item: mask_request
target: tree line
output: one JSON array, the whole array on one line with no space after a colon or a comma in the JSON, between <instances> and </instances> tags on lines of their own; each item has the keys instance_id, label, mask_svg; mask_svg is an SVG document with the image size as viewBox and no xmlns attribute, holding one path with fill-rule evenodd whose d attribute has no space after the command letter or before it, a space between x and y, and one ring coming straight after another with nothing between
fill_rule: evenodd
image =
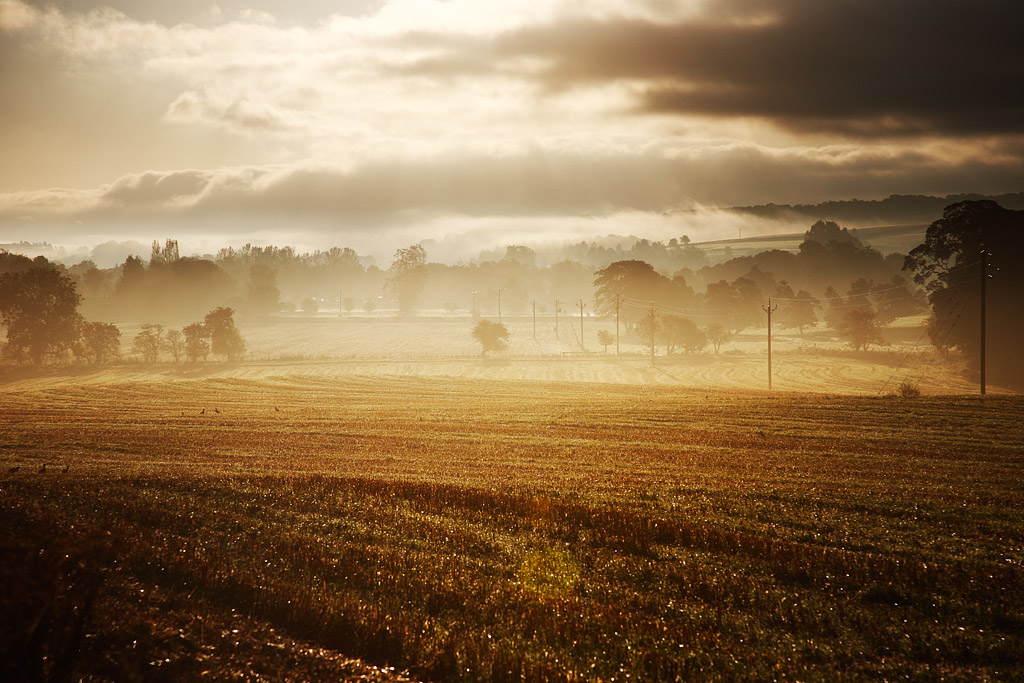
<instances>
[{"instance_id":1,"label":"tree line","mask_svg":"<svg viewBox=\"0 0 1024 683\"><path fill-rule=\"evenodd\" d=\"M118 357L121 352L121 332L117 325L108 322L88 321L78 310L82 299L74 279L59 267L40 256L33 259L0 251L0 320L6 330L6 341L3 345L2 356L6 361L39 365L48 362L65 362L72 360L102 364ZM143 324L132 342L132 349L147 362L155 362L164 351L175 360L206 360L211 353L223 356L227 360L239 360L245 352L245 342L234 322L234 311L227 307L216 307L200 321L187 325L181 330L166 330L159 324Z\"/></svg>"},{"instance_id":2,"label":"tree line","mask_svg":"<svg viewBox=\"0 0 1024 683\"><path fill-rule=\"evenodd\" d=\"M664 243L637 240L628 249L579 244L565 248L577 257L539 266L535 250L514 244L477 262L453 265L431 262L422 244L398 250L388 270L382 270L347 248L301 254L286 246L223 248L212 260L180 256L175 240L154 244L148 262L132 255L118 268L102 270L87 261L68 268L0 251L0 315L6 330L5 359L37 363L68 356L100 363L117 353L120 332L111 322L85 322L91 320L147 322L132 349L146 360L160 353L196 361L211 354L239 359L245 348L231 316L264 318L298 306L312 312L323 300L343 315L386 308L406 316L424 308L471 312L476 318L492 314L559 313L558 302L585 300L599 316L614 316L634 334L661 340L669 350L694 351L710 345L717 351L726 339L749 327L766 325L763 307L771 297L779 326L806 330L823 322L859 349L880 342L879 328L897 318L930 309L929 336L938 348L961 351L976 368L979 344L980 304L976 293L983 253L989 254L989 357L996 377L1024 379L1012 346L1020 321L1022 214L988 200L953 203L928 229L924 243L906 255L880 253L831 220L812 224L795 252L774 249L709 265L685 237ZM664 264L686 264L666 271Z\"/></svg>"}]
</instances>

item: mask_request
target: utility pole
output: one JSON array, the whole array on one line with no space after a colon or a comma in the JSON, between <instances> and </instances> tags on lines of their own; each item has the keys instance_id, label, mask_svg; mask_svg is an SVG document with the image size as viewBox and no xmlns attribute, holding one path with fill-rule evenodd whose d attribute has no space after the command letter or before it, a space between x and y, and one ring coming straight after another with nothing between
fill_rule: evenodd
<instances>
[{"instance_id":1,"label":"utility pole","mask_svg":"<svg viewBox=\"0 0 1024 683\"><path fill-rule=\"evenodd\" d=\"M556 299L555 304L555 332L556 342L558 341L559 337L558 323L558 319L559 307L562 302Z\"/></svg>"},{"instance_id":2,"label":"utility pole","mask_svg":"<svg viewBox=\"0 0 1024 683\"><path fill-rule=\"evenodd\" d=\"M981 396L985 396L986 392L986 293L987 267L987 252L983 249L981 252L981 280L980 303L980 392Z\"/></svg>"},{"instance_id":3,"label":"utility pole","mask_svg":"<svg viewBox=\"0 0 1024 683\"><path fill-rule=\"evenodd\" d=\"M500 287L497 291L498 315L498 323L501 324L502 322L501 295L501 291Z\"/></svg>"},{"instance_id":4,"label":"utility pole","mask_svg":"<svg viewBox=\"0 0 1024 683\"><path fill-rule=\"evenodd\" d=\"M771 296L768 299L768 307L762 306L762 310L766 311L768 318L768 387L770 392L772 389L772 324L771 320L773 312L778 308L777 304L774 308L771 304Z\"/></svg>"},{"instance_id":5,"label":"utility pole","mask_svg":"<svg viewBox=\"0 0 1024 683\"><path fill-rule=\"evenodd\" d=\"M536 343L536 300L532 298L532 309L533 331L533 339Z\"/></svg>"},{"instance_id":6,"label":"utility pole","mask_svg":"<svg viewBox=\"0 0 1024 683\"><path fill-rule=\"evenodd\" d=\"M621 295L617 294L615 298L616 316L616 356L619 357L619 325L620 315Z\"/></svg>"},{"instance_id":7,"label":"utility pole","mask_svg":"<svg viewBox=\"0 0 1024 683\"><path fill-rule=\"evenodd\" d=\"M585 346L583 340L583 329L584 313L585 305L582 297L577 304L580 310L580 342L581 350L585 350Z\"/></svg>"},{"instance_id":8,"label":"utility pole","mask_svg":"<svg viewBox=\"0 0 1024 683\"><path fill-rule=\"evenodd\" d=\"M654 302L651 300L650 317L650 340L651 362L653 368L655 365L655 325L656 321L655 316L655 309Z\"/></svg>"}]
</instances>

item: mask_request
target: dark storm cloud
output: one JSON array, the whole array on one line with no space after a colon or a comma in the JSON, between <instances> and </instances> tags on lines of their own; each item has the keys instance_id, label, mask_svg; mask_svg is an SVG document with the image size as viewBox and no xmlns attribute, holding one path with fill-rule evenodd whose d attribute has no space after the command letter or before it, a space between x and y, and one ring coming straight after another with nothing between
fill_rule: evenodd
<instances>
[{"instance_id":1,"label":"dark storm cloud","mask_svg":"<svg viewBox=\"0 0 1024 683\"><path fill-rule=\"evenodd\" d=\"M621 81L641 84L637 108L642 112L765 118L796 131L841 133L856 136L941 134L970 135L1024 132L1024 5L1016 2L944 0L785 0L774 3L737 0L715 4L713 13L673 23L633 20L579 20L525 28L470 45L464 37L415 36L419 45L435 47L435 53L403 68L408 73L433 76L477 75L488 62L496 72L526 57L541 65L523 77L540 79L545 88L556 90Z\"/></svg>"}]
</instances>

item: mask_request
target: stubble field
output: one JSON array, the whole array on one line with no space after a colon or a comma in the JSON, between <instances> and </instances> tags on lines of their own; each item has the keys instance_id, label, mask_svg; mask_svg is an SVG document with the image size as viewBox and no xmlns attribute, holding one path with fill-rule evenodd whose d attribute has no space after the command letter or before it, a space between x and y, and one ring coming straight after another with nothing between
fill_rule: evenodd
<instances>
[{"instance_id":1,"label":"stubble field","mask_svg":"<svg viewBox=\"0 0 1024 683\"><path fill-rule=\"evenodd\" d=\"M693 389L670 386L344 375L271 375L264 366L259 377L95 376L88 382L21 379L7 384L0 398L0 531L4 593L1 676L138 680L393 680L405 675L424 680L829 680L890 679L1005 680L1024 676L1024 401L1019 397L923 397L918 399Z\"/></svg>"}]
</instances>

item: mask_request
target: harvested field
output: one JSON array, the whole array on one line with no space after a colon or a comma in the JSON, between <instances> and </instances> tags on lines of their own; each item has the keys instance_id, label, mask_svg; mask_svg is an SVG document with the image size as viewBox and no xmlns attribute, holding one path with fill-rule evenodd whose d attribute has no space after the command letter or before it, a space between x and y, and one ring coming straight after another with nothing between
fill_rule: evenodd
<instances>
[{"instance_id":1,"label":"harvested field","mask_svg":"<svg viewBox=\"0 0 1024 683\"><path fill-rule=\"evenodd\" d=\"M0 399L4 581L26 589L6 595L3 672L111 678L390 679L399 671L422 680L596 680L901 678L1004 679L1023 676L1024 651L1024 403L1019 397L911 399L697 390L663 386L497 381L420 377L264 375L125 381L9 383Z\"/></svg>"}]
</instances>

